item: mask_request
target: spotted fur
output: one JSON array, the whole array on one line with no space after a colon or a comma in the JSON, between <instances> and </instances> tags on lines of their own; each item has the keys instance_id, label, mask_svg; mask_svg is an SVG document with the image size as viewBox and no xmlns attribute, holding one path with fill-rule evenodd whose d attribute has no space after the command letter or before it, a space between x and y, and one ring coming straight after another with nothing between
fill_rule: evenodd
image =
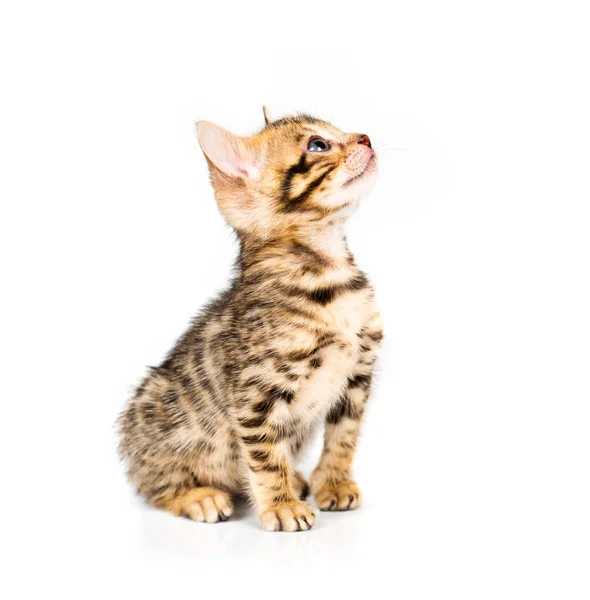
<instances>
[{"instance_id":1,"label":"spotted fur","mask_svg":"<svg viewBox=\"0 0 590 600\"><path fill-rule=\"evenodd\" d=\"M267 124L255 137L239 138L210 123L198 123L199 138L207 160L219 210L237 233L241 246L234 279L226 292L203 309L160 366L151 369L120 416L120 450L131 481L152 505L196 521L223 522L232 515L231 495L242 494L251 498L264 529L292 531L310 529L316 517L311 506L304 501L310 487L293 466L316 426L326 423L323 455L311 478L311 491L320 510L349 510L361 504L360 491L352 479L351 469L362 416L370 391L374 365L383 333L372 287L347 248L342 226L374 179L376 159L366 136L343 133L326 122L302 115L271 121L266 112ZM328 152L308 152L309 139L317 136L330 143Z\"/></svg>"}]
</instances>

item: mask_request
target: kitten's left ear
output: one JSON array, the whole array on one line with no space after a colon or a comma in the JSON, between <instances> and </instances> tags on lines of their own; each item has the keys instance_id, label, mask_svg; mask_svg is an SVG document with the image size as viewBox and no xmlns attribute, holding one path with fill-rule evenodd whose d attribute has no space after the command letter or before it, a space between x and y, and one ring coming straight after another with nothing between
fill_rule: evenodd
<instances>
[{"instance_id":1,"label":"kitten's left ear","mask_svg":"<svg viewBox=\"0 0 590 600\"><path fill-rule=\"evenodd\" d=\"M245 178L255 181L259 179L261 174L259 169L257 152L253 145L248 138L239 137L212 123L205 121L200 121L196 123L200 145L204 153L214 166L225 174L235 178Z\"/></svg>"},{"instance_id":2,"label":"kitten's left ear","mask_svg":"<svg viewBox=\"0 0 590 600\"><path fill-rule=\"evenodd\" d=\"M268 107L264 106L263 107L263 111L265 122L265 124L269 124L274 120L271 115L269 110Z\"/></svg>"}]
</instances>

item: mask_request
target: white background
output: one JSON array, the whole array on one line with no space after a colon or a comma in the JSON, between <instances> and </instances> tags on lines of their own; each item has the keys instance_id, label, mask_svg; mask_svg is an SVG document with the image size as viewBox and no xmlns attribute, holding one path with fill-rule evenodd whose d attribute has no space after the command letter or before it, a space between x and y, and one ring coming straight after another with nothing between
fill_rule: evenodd
<instances>
[{"instance_id":1,"label":"white background","mask_svg":"<svg viewBox=\"0 0 590 600\"><path fill-rule=\"evenodd\" d=\"M2 288L1 345L2 544L7 555L1 579L5 598L200 598L215 594L262 598L526 598L587 599L590 593L589 378L590 354L590 48L587 3L566 1L426 2L119 2L11 2L0 8L0 151ZM265 534L245 506L234 521L214 526L189 522L147 508L126 484L115 450L113 422L147 365L158 364L202 303L225 285L236 250L230 232L217 214L193 121L207 118L243 135L262 127L262 102L279 115L305 110L345 130L366 132L380 151L380 182L350 223L350 245L376 285L388 335L355 469L367 502L361 510L347 514L320 514L313 532L298 534ZM303 467L308 473L317 458L317 445Z\"/></svg>"}]
</instances>

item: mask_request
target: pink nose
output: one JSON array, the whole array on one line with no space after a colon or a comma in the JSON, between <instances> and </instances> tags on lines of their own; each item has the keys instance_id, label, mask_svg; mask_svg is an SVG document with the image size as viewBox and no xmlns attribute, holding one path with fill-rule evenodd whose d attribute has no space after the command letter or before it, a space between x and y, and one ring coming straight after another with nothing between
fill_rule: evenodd
<instances>
[{"instance_id":1,"label":"pink nose","mask_svg":"<svg viewBox=\"0 0 590 600\"><path fill-rule=\"evenodd\" d=\"M361 134L358 139L357 143L368 146L369 148L373 147L371 145L370 139L367 135L363 134Z\"/></svg>"}]
</instances>

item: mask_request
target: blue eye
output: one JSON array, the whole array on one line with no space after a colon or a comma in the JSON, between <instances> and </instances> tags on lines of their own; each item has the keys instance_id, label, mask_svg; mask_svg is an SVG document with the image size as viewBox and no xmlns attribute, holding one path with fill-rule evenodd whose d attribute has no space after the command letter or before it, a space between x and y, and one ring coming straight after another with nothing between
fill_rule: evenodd
<instances>
[{"instance_id":1,"label":"blue eye","mask_svg":"<svg viewBox=\"0 0 590 600\"><path fill-rule=\"evenodd\" d=\"M329 143L321 138L315 137L310 140L308 144L307 150L310 152L324 152L330 149Z\"/></svg>"}]
</instances>

